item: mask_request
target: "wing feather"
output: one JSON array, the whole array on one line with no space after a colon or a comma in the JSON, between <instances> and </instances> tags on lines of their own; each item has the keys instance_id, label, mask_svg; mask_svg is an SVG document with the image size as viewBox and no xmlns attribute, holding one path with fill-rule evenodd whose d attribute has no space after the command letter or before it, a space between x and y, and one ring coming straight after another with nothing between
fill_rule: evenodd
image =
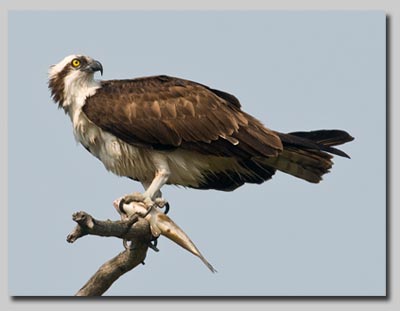
<instances>
[{"instance_id":1,"label":"wing feather","mask_svg":"<svg viewBox=\"0 0 400 311\"><path fill-rule=\"evenodd\" d=\"M234 96L191 81L165 76L157 76L128 80L116 80L104 81L95 94L87 98L83 110L89 119L102 129L111 133L126 142L133 145L157 149L169 149L178 147L197 151L206 154L241 157L263 156L267 157L276 156L282 151L282 142L276 133L266 128L257 120L241 110L239 101Z\"/></svg>"}]
</instances>

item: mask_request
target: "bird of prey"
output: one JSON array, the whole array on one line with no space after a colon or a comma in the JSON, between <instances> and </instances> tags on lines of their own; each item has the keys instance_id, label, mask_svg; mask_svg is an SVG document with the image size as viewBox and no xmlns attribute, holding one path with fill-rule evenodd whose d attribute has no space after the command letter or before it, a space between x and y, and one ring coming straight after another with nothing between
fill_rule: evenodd
<instances>
[{"instance_id":1,"label":"bird of prey","mask_svg":"<svg viewBox=\"0 0 400 311\"><path fill-rule=\"evenodd\" d=\"M260 184L270 179L277 170L316 184L332 166L332 154L347 157L346 153L333 147L354 140L347 132L340 130L323 130L282 133L267 128L259 120L242 110L239 100L233 95L196 82L164 75L132 79L103 81L94 79L94 72L104 73L100 62L84 55L70 55L49 68L49 87L53 99L72 120L74 137L111 172L141 182L145 190L141 199L154 200L162 196L160 190L165 183L198 189L210 189L231 191L247 183ZM137 195L126 195L123 201L127 202L138 199Z\"/></svg>"}]
</instances>

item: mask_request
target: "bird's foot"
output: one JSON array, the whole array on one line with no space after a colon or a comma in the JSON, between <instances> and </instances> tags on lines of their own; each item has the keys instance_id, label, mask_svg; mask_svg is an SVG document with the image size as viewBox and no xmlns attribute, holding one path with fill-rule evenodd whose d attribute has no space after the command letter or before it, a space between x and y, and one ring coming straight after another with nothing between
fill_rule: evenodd
<instances>
[{"instance_id":1,"label":"bird's foot","mask_svg":"<svg viewBox=\"0 0 400 311\"><path fill-rule=\"evenodd\" d=\"M145 197L142 193L136 192L134 192L134 193L126 195L123 197L121 199L119 204L128 204L132 202L140 202L145 203L145 200L150 198Z\"/></svg>"},{"instance_id":2,"label":"bird's foot","mask_svg":"<svg viewBox=\"0 0 400 311\"><path fill-rule=\"evenodd\" d=\"M119 209L122 210L124 209L122 208L124 204L128 204L132 202L136 202L143 203L146 207L147 210L150 211L152 207L156 206L160 208L166 207L164 213L167 214L169 210L169 204L165 199L161 198L156 198L154 201L149 197L143 194L138 192L134 192L134 193L126 195L120 199L119 204Z\"/></svg>"},{"instance_id":3,"label":"bird's foot","mask_svg":"<svg viewBox=\"0 0 400 311\"><path fill-rule=\"evenodd\" d=\"M146 207L149 210L154 204L154 202L149 198L138 192L134 192L134 193L123 196L119 201L119 209L122 210L123 210L123 205L125 204L129 204L132 202L136 202L143 203Z\"/></svg>"}]
</instances>

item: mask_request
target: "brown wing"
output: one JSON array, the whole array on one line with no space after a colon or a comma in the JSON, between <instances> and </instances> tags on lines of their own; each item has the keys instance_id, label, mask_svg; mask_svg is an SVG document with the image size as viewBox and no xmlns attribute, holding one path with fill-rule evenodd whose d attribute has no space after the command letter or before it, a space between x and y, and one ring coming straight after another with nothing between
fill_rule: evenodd
<instances>
[{"instance_id":1,"label":"brown wing","mask_svg":"<svg viewBox=\"0 0 400 311\"><path fill-rule=\"evenodd\" d=\"M129 80L114 80L102 82L102 87L92 96L87 98L83 111L91 121L104 130L109 132L126 142L133 145L162 150L180 148L195 150L202 153L215 155L243 157L262 156L266 157L277 156L282 149L282 143L277 134L267 129L258 120L240 110L240 103L234 96L191 81L165 76L156 76Z\"/></svg>"}]
</instances>

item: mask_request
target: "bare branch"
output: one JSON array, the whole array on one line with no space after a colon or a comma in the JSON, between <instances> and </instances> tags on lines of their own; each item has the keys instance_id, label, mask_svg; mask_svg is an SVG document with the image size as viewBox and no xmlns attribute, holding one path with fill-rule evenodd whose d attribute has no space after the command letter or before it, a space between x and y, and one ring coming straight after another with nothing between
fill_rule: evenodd
<instances>
[{"instance_id":1,"label":"bare branch","mask_svg":"<svg viewBox=\"0 0 400 311\"><path fill-rule=\"evenodd\" d=\"M96 220L90 215L82 211L73 214L72 218L78 224L72 232L68 235L67 240L71 244L81 237L89 234L106 237L115 237L130 240L132 239L150 237L148 240L151 240L151 234L148 222L136 215L134 215L125 220L113 221L109 220L105 221Z\"/></svg>"},{"instance_id":2,"label":"bare branch","mask_svg":"<svg viewBox=\"0 0 400 311\"><path fill-rule=\"evenodd\" d=\"M132 242L132 248L126 250L102 265L98 270L80 290L76 294L76 296L100 296L123 274L131 270L144 261L148 248L148 243L138 242Z\"/></svg>"},{"instance_id":3,"label":"bare branch","mask_svg":"<svg viewBox=\"0 0 400 311\"><path fill-rule=\"evenodd\" d=\"M131 270L144 261L152 237L150 227L148 221L136 215L134 215L125 220L115 221L108 220L104 221L97 220L85 212L78 212L73 215L73 219L77 224L73 231L68 235L67 240L69 244L86 235L94 235L106 237L115 237L130 241L130 247L102 265L98 270L80 290L76 294L76 296L100 296L123 274Z\"/></svg>"}]
</instances>

